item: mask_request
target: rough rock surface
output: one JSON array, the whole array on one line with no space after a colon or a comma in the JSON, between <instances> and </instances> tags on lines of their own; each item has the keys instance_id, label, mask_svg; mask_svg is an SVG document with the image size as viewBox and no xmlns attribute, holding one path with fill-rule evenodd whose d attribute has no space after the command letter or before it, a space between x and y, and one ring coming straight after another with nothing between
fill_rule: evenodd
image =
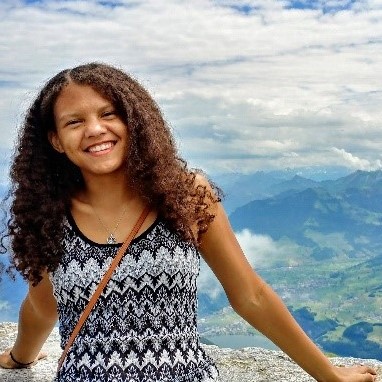
<instances>
[{"instance_id":1,"label":"rough rock surface","mask_svg":"<svg viewBox=\"0 0 382 382\"><path fill-rule=\"evenodd\" d=\"M239 350L234 350L226 348L222 349L215 346L205 346L206 350L215 361L220 371L221 381L238 382L270 382L274 381L281 382L308 382L315 381L302 370L282 352L278 351L265 350L260 348L246 348ZM44 346L44 350L49 354L47 359L41 361L31 369L15 370L10 370L0 369L0 382L51 382L55 373L58 358L61 353L59 345L59 336L57 330L55 329ZM4 350L12 345L16 335L17 326L13 323L0 323L0 350ZM348 358L333 358L332 362L338 365L367 364L371 365L377 369L378 373L378 377L377 381L382 382L382 361Z\"/></svg>"}]
</instances>

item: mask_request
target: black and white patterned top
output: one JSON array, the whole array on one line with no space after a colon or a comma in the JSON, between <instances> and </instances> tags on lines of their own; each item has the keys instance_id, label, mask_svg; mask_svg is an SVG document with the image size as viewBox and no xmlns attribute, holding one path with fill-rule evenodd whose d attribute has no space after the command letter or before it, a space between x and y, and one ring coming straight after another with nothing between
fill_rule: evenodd
<instances>
[{"instance_id":1,"label":"black and white patterned top","mask_svg":"<svg viewBox=\"0 0 382 382\"><path fill-rule=\"evenodd\" d=\"M197 301L196 290L196 281L199 271L199 253L195 247L185 242L167 227L166 223L158 218L148 230L133 240L72 346L55 381L60 382L171 382L207 382L218 381L218 373L213 363L200 346L196 320ZM80 232L70 215L64 223L64 254L58 269L50 275L58 305L61 347L64 347L79 317L121 244L97 244L88 239Z\"/></svg>"}]
</instances>

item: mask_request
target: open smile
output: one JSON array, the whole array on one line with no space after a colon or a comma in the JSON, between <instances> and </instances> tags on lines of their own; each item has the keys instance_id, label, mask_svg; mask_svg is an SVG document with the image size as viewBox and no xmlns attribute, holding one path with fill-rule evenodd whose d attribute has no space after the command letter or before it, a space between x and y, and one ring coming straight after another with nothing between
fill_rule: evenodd
<instances>
[{"instance_id":1,"label":"open smile","mask_svg":"<svg viewBox=\"0 0 382 382\"><path fill-rule=\"evenodd\" d=\"M92 153L96 153L110 150L115 144L115 142L113 141L107 141L109 142L105 142L90 146L85 151Z\"/></svg>"}]
</instances>

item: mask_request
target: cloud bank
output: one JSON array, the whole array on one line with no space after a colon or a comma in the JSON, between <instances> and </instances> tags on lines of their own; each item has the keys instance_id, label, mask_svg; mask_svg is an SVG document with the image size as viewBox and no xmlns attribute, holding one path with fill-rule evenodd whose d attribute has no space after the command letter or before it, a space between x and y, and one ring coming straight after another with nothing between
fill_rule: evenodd
<instances>
[{"instance_id":1,"label":"cloud bank","mask_svg":"<svg viewBox=\"0 0 382 382\"><path fill-rule=\"evenodd\" d=\"M176 136L181 153L192 164L213 173L228 171L252 172L257 170L314 165L321 166L342 165L354 168L378 168L381 160L382 78L382 6L380 2L363 0L343 1L321 1L254 0L250 1L198 0L187 2L178 0L108 1L91 0L83 1L55 0L25 1L3 0L0 5L2 32L0 36L0 143L3 148L12 148L16 136L15 127L21 123L23 113L41 85L59 70L90 61L103 61L119 66L132 73L148 88L160 105Z\"/></svg>"},{"instance_id":2,"label":"cloud bank","mask_svg":"<svg viewBox=\"0 0 382 382\"><path fill-rule=\"evenodd\" d=\"M255 270L261 273L261 270L279 267L292 267L300 265L300 262L306 261L298 245L288 240L283 240L275 241L269 236L254 233L247 229L236 233L236 237L248 261ZM203 293L207 294L214 299L218 297L223 291L222 287L210 268L202 261L200 275L198 281L199 290Z\"/></svg>"}]
</instances>

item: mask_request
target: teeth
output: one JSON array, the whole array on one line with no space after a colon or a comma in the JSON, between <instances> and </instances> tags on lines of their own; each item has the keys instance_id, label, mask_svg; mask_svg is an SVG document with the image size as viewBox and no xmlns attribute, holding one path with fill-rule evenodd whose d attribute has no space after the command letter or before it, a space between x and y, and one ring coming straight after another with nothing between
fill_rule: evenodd
<instances>
[{"instance_id":1,"label":"teeth","mask_svg":"<svg viewBox=\"0 0 382 382\"><path fill-rule=\"evenodd\" d=\"M107 142L102 144L93 146L88 149L89 152L97 152L109 149L110 148L114 145L113 144L112 142Z\"/></svg>"}]
</instances>

